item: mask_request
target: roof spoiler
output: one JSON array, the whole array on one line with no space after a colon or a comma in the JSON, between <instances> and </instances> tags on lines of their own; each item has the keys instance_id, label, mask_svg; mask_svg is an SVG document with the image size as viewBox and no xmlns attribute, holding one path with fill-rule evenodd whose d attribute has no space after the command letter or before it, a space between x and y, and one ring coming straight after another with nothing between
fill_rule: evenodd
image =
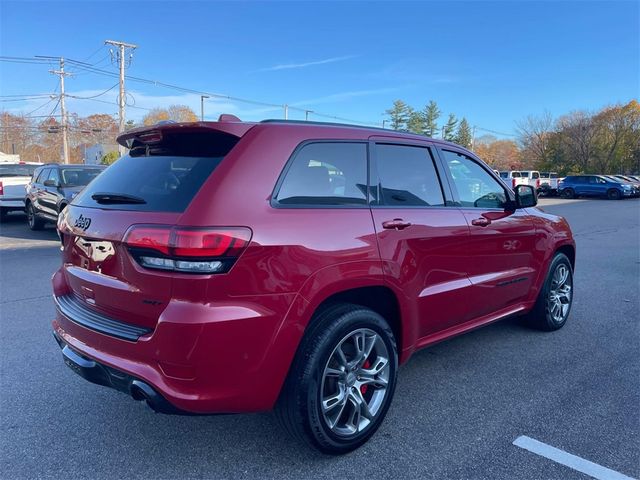
<instances>
[{"instance_id":1,"label":"roof spoiler","mask_svg":"<svg viewBox=\"0 0 640 480\"><path fill-rule=\"evenodd\" d=\"M152 144L160 142L165 134L196 133L196 132L203 133L209 131L217 131L226 133L237 137L241 137L256 124L254 123L240 121L236 116L228 114L221 114L217 122L192 122L178 123L171 121L163 121L153 125L132 129L121 134L117 138L117 142L121 145L130 149L134 142L138 142L144 144Z\"/></svg>"}]
</instances>

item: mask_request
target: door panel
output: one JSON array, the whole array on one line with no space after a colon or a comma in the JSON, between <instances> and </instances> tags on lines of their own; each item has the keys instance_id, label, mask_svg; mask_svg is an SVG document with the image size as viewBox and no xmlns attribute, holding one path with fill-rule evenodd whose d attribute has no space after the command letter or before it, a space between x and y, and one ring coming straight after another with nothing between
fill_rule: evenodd
<instances>
[{"instance_id":1,"label":"door panel","mask_svg":"<svg viewBox=\"0 0 640 480\"><path fill-rule=\"evenodd\" d=\"M467 299L472 285L468 278L465 251L468 241L469 229L461 212L454 208L433 208L417 209L373 208L372 211L385 278L406 295L407 304L416 307L411 316L419 320L417 336L421 337L455 325L467 318ZM400 230L383 228L383 223L396 218L400 218L411 225Z\"/></svg>"},{"instance_id":2,"label":"door panel","mask_svg":"<svg viewBox=\"0 0 640 480\"><path fill-rule=\"evenodd\" d=\"M468 264L467 269L470 281L473 286L468 300L470 305L469 318L475 318L495 312L523 300L527 297L535 277L533 252L535 247L535 229L533 220L526 211L500 212L478 209L463 209L462 212L466 219L470 229L469 242L465 249L468 256ZM472 223L479 218L486 218L490 223L486 226L477 226Z\"/></svg>"},{"instance_id":3,"label":"door panel","mask_svg":"<svg viewBox=\"0 0 640 480\"><path fill-rule=\"evenodd\" d=\"M466 296L472 286L467 275L464 248L468 240L469 230L464 217L458 209L445 206L443 187L435 167L432 149L427 145L417 145L376 143L372 150L372 163L370 184L374 187L372 213L386 280L396 286L406 297L404 304L409 306L409 314L418 328L414 335L418 338L453 326L463 321L467 316Z\"/></svg>"},{"instance_id":4,"label":"door panel","mask_svg":"<svg viewBox=\"0 0 640 480\"><path fill-rule=\"evenodd\" d=\"M473 319L496 312L526 299L535 278L535 264L533 256L535 245L535 229L533 220L525 209L514 210L511 203L512 197L494 177L480 160L472 158L462 151L447 148L439 150L451 182L456 200L469 228L468 241L464 249L467 260L466 270L472 286L467 300L469 305L468 319Z\"/></svg>"}]
</instances>

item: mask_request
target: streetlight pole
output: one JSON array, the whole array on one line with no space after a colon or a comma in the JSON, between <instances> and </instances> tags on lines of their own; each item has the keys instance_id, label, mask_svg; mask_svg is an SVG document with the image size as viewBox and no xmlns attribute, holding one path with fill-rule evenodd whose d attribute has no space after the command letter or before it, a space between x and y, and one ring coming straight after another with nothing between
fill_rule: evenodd
<instances>
[{"instance_id":1,"label":"streetlight pole","mask_svg":"<svg viewBox=\"0 0 640 480\"><path fill-rule=\"evenodd\" d=\"M210 97L206 95L202 95L200 96L201 104L201 121L204 121L204 100L210 98Z\"/></svg>"}]
</instances>

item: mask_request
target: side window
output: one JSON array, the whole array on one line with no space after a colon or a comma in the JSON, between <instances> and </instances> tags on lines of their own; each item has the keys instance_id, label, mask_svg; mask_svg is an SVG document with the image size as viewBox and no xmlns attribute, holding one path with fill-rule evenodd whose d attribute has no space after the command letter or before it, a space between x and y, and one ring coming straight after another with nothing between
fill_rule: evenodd
<instances>
[{"instance_id":1,"label":"side window","mask_svg":"<svg viewBox=\"0 0 640 480\"><path fill-rule=\"evenodd\" d=\"M377 144L375 157L377 169L380 197L378 204L392 206L443 206L445 202L439 179L434 164L430 149L425 147L384 144Z\"/></svg>"},{"instance_id":2,"label":"side window","mask_svg":"<svg viewBox=\"0 0 640 480\"><path fill-rule=\"evenodd\" d=\"M45 168L39 172L39 174L36 180L36 183L41 184L48 178L49 173L51 169L49 168Z\"/></svg>"},{"instance_id":3,"label":"side window","mask_svg":"<svg viewBox=\"0 0 640 480\"><path fill-rule=\"evenodd\" d=\"M50 180L52 180L56 182L56 184L59 184L60 182L59 172L57 168L51 168L50 171L49 175L47 179Z\"/></svg>"},{"instance_id":4,"label":"side window","mask_svg":"<svg viewBox=\"0 0 640 480\"><path fill-rule=\"evenodd\" d=\"M461 206L465 207L486 208L504 208L507 198L504 188L483 168L475 161L465 155L452 151L446 150L442 150L445 162L451 174L460 200Z\"/></svg>"},{"instance_id":5,"label":"side window","mask_svg":"<svg viewBox=\"0 0 640 480\"><path fill-rule=\"evenodd\" d=\"M536 179L540 178L540 174L537 172L532 172L532 179Z\"/></svg>"},{"instance_id":6,"label":"side window","mask_svg":"<svg viewBox=\"0 0 640 480\"><path fill-rule=\"evenodd\" d=\"M367 147L365 143L318 142L305 145L296 154L286 173L283 181L276 196L277 202L282 205L290 205L355 206L367 204Z\"/></svg>"}]
</instances>

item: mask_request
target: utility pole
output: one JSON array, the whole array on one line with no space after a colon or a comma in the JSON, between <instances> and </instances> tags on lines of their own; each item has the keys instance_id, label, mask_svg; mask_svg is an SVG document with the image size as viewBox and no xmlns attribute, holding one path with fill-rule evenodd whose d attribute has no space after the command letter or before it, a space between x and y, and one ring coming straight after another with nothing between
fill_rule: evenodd
<instances>
[{"instance_id":1,"label":"utility pole","mask_svg":"<svg viewBox=\"0 0 640 480\"><path fill-rule=\"evenodd\" d=\"M201 121L204 121L204 99L206 99L210 98L210 97L206 95L202 95L200 96L201 102Z\"/></svg>"},{"instance_id":2,"label":"utility pole","mask_svg":"<svg viewBox=\"0 0 640 480\"><path fill-rule=\"evenodd\" d=\"M310 110L305 110L305 121L308 121L309 114L314 112Z\"/></svg>"},{"instance_id":3,"label":"utility pole","mask_svg":"<svg viewBox=\"0 0 640 480\"><path fill-rule=\"evenodd\" d=\"M65 101L65 81L64 83L65 76L70 76L71 74L64 71L65 62L63 57L59 57L59 70L49 70L50 73L60 76L60 102L62 129L63 157L63 163L68 164L69 162L68 137L68 129L66 112Z\"/></svg>"},{"instance_id":4,"label":"utility pole","mask_svg":"<svg viewBox=\"0 0 640 480\"><path fill-rule=\"evenodd\" d=\"M119 96L118 100L119 106L119 133L125 132L125 107L126 103L125 84L125 50L128 48L133 49L137 48L137 45L127 43L118 41L106 40L104 43L118 47L118 59L120 71L119 88ZM119 145L118 148L120 156L124 155L125 151L125 147Z\"/></svg>"},{"instance_id":5,"label":"utility pole","mask_svg":"<svg viewBox=\"0 0 640 480\"><path fill-rule=\"evenodd\" d=\"M288 105L286 104L282 107L284 107L284 119L287 120L288 118Z\"/></svg>"}]
</instances>

